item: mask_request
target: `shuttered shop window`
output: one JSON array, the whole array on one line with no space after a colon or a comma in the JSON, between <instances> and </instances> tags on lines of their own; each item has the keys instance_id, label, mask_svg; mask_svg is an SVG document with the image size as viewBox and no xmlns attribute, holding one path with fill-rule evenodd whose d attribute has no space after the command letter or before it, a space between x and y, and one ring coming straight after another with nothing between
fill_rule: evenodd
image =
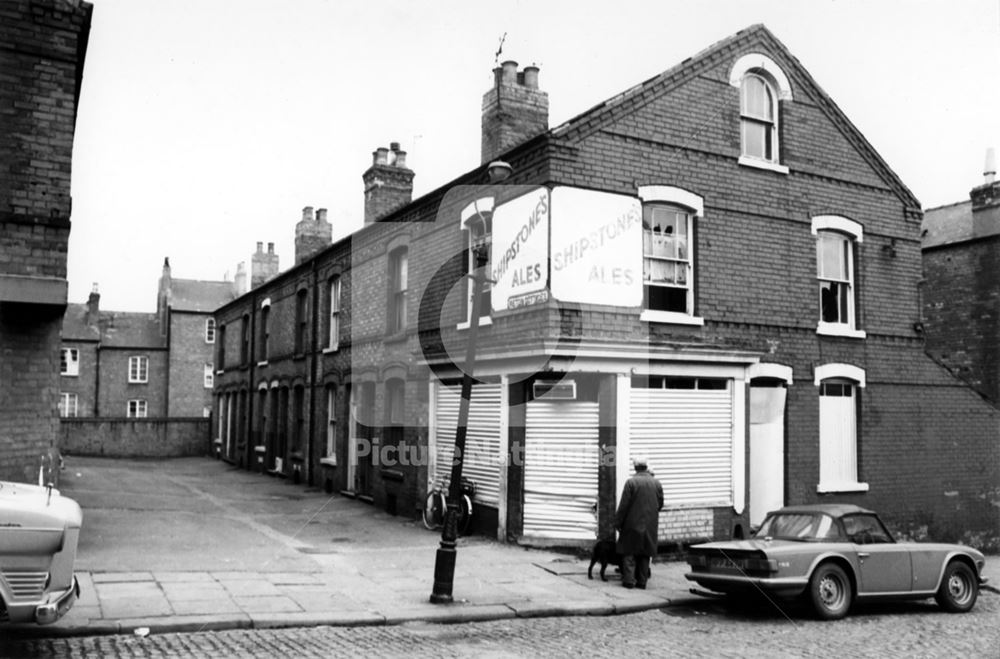
<instances>
[{"instance_id":1,"label":"shuttered shop window","mask_svg":"<svg viewBox=\"0 0 1000 659\"><path fill-rule=\"evenodd\" d=\"M724 379L690 378L650 378L632 381L630 410L630 451L633 456L642 455L648 458L649 466L663 486L666 506L691 505L732 505L732 396L730 382Z\"/></svg>"},{"instance_id":2,"label":"shuttered shop window","mask_svg":"<svg viewBox=\"0 0 1000 659\"><path fill-rule=\"evenodd\" d=\"M488 384L474 385L471 398L463 468L463 477L474 481L476 486L475 502L498 507L499 493L500 457L501 384ZM435 483L441 484L449 480L461 397L458 384L451 387L437 383L435 446L436 469Z\"/></svg>"}]
</instances>

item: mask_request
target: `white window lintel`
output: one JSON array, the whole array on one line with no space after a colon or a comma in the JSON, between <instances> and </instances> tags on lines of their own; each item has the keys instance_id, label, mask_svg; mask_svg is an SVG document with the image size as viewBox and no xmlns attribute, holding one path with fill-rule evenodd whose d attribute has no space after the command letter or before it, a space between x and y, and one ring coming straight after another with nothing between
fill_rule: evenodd
<instances>
[{"instance_id":1,"label":"white window lintel","mask_svg":"<svg viewBox=\"0 0 1000 659\"><path fill-rule=\"evenodd\" d=\"M464 228L471 217L481 213L493 211L495 202L494 197L490 196L477 199L470 203L460 213L461 225Z\"/></svg>"},{"instance_id":2,"label":"white window lintel","mask_svg":"<svg viewBox=\"0 0 1000 659\"><path fill-rule=\"evenodd\" d=\"M836 215L820 215L811 218L811 230L814 235L823 230L831 230L836 231L850 235L859 243L863 242L863 228L861 224L847 218Z\"/></svg>"},{"instance_id":3,"label":"white window lintel","mask_svg":"<svg viewBox=\"0 0 1000 659\"><path fill-rule=\"evenodd\" d=\"M793 367L775 363L762 363L758 362L753 364L748 368L747 379L751 380L755 378L769 378L781 380L791 386L793 382Z\"/></svg>"},{"instance_id":4,"label":"white window lintel","mask_svg":"<svg viewBox=\"0 0 1000 659\"><path fill-rule=\"evenodd\" d=\"M734 64L729 76L729 84L739 89L746 74L755 70L763 71L770 77L776 86L779 99L789 101L793 100L791 87L787 77L775 61L767 55L760 53L749 53L740 57Z\"/></svg>"},{"instance_id":5,"label":"white window lintel","mask_svg":"<svg viewBox=\"0 0 1000 659\"><path fill-rule=\"evenodd\" d=\"M854 365L841 363L830 363L821 365L815 367L814 372L814 385L819 386L823 380L834 378L842 378L854 381L862 388L866 386L866 374L865 370Z\"/></svg>"},{"instance_id":6,"label":"white window lintel","mask_svg":"<svg viewBox=\"0 0 1000 659\"><path fill-rule=\"evenodd\" d=\"M692 210L697 217L704 218L704 198L696 194L678 187L663 185L646 185L638 187L638 195L643 202L659 202L674 203Z\"/></svg>"}]
</instances>

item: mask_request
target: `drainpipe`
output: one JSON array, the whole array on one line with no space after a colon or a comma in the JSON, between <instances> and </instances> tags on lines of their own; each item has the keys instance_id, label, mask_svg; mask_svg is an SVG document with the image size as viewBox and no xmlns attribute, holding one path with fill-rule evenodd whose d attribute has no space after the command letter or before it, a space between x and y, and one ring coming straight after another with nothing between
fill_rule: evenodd
<instances>
[{"instance_id":1,"label":"drainpipe","mask_svg":"<svg viewBox=\"0 0 1000 659\"><path fill-rule=\"evenodd\" d=\"M307 357L308 371L308 381L310 396L309 420L307 426L306 448L304 464L306 482L311 486L313 485L313 477L312 460L314 452L314 435L316 428L317 391L316 390L318 378L317 372L319 361L317 356L319 329L319 302L321 298L320 294L319 277L315 257L311 261L312 287L313 296L311 331L311 349Z\"/></svg>"}]
</instances>

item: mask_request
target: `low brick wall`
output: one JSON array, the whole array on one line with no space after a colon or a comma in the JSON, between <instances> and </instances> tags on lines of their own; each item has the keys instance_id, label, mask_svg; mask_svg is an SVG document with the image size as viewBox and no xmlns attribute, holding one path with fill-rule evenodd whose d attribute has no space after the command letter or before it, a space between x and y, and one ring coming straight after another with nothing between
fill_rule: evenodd
<instances>
[{"instance_id":1,"label":"low brick wall","mask_svg":"<svg viewBox=\"0 0 1000 659\"><path fill-rule=\"evenodd\" d=\"M202 456L210 453L209 418L192 418L129 419L113 418L62 418L60 424L60 450L69 455L115 457L173 457Z\"/></svg>"}]
</instances>

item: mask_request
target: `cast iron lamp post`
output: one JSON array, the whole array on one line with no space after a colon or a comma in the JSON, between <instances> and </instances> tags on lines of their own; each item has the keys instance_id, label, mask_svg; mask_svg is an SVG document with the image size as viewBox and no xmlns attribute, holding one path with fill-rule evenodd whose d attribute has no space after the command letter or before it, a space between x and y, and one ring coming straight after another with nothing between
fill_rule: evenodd
<instances>
[{"instance_id":1,"label":"cast iron lamp post","mask_svg":"<svg viewBox=\"0 0 1000 659\"><path fill-rule=\"evenodd\" d=\"M461 486L465 447L476 354L478 329L483 290L488 279L485 267L489 260L489 245L486 240L488 233L485 218L477 214L478 219L484 224L480 239L471 247L474 258L474 268L471 274L473 285L465 362L461 386L461 396L446 511L440 544L436 554L433 590L429 600L433 603L442 604L453 602L453 587L457 550L459 502L462 493ZM499 182L509 175L511 166L501 162L490 163L488 171L490 182Z\"/></svg>"}]
</instances>

